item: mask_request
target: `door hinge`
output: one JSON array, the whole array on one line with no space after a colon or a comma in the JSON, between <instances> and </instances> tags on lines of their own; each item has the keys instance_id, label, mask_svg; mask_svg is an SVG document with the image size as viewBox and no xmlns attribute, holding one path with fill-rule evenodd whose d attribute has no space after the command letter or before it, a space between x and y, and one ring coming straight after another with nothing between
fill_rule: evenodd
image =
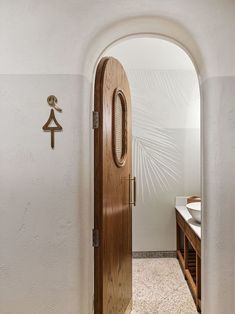
<instances>
[{"instance_id":1,"label":"door hinge","mask_svg":"<svg viewBox=\"0 0 235 314\"><path fill-rule=\"evenodd\" d=\"M93 229L92 232L93 243L93 247L99 247L99 230L97 229Z\"/></svg>"},{"instance_id":2,"label":"door hinge","mask_svg":"<svg viewBox=\"0 0 235 314\"><path fill-rule=\"evenodd\" d=\"M95 129L99 128L99 112L95 111L93 111L93 129Z\"/></svg>"}]
</instances>

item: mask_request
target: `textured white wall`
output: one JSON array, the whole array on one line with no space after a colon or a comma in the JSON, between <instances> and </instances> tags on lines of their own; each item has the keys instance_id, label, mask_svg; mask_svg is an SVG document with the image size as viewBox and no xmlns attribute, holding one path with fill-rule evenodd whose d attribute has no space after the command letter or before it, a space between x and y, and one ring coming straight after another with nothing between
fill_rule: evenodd
<instances>
[{"instance_id":1,"label":"textured white wall","mask_svg":"<svg viewBox=\"0 0 235 314\"><path fill-rule=\"evenodd\" d=\"M90 89L90 84L78 75L0 75L0 98L1 130L4 134L0 149L0 168L1 178L0 193L1 197L0 220L0 313L6 314L59 313L75 314L83 306L87 309L89 291L92 290L92 273L83 270L94 267L86 255L91 251L90 226L93 215L90 210L82 211L81 208L91 207L89 192L90 184L89 157L84 158L84 150L89 140L81 125L80 118L89 121L82 107L76 104L90 101L83 98L82 94ZM63 110L62 114L56 113L57 119L64 128L63 132L55 133L55 151L50 149L50 134L42 132L42 126L48 118L50 110L46 100L49 94L56 94ZM86 251L80 251L86 245ZM85 284L87 289L80 289ZM84 189L83 194L77 192Z\"/></svg>"},{"instance_id":2,"label":"textured white wall","mask_svg":"<svg viewBox=\"0 0 235 314\"><path fill-rule=\"evenodd\" d=\"M92 314L92 252L90 235L93 223L92 188L92 134L91 125L92 83L94 66L103 49L123 36L140 32L155 33L171 37L185 45L193 56L199 69L203 94L203 162L204 170L203 189L205 204L204 208L203 275L203 313L210 314L233 313L235 307L234 290L234 248L235 244L233 203L235 203L234 182L234 102L235 46L234 35L235 21L234 17L235 5L234 0L195 0L166 1L162 0L104 0L100 1L86 0L44 0L40 1L26 0L12 1L0 0L0 61L1 81L8 81L0 86L1 121L0 125L1 135L0 260L0 312L4 314ZM48 135L40 131L48 112L46 96L54 92L61 101L64 111L60 118L64 127L64 133L56 137L56 148L53 153L48 146ZM75 84L70 81L57 85L57 74L74 74ZM49 169L55 179L50 182L44 169ZM64 178L65 173L69 175L68 184ZM63 190L58 187L58 182L62 184ZM47 74L55 74L53 79ZM29 159L34 155L34 163ZM25 73L28 79L22 79ZM9 125L5 122L8 116ZM32 184L36 179L37 185Z\"/></svg>"},{"instance_id":3,"label":"textured white wall","mask_svg":"<svg viewBox=\"0 0 235 314\"><path fill-rule=\"evenodd\" d=\"M175 213L174 206L176 195L200 195L200 97L199 84L196 71L188 55L180 48L167 40L152 38L136 38L124 41L105 51L104 55L116 57L124 66L128 76L131 91L132 103L133 127L133 173L137 178L137 205L133 210L133 251L164 251L176 249Z\"/></svg>"}]
</instances>

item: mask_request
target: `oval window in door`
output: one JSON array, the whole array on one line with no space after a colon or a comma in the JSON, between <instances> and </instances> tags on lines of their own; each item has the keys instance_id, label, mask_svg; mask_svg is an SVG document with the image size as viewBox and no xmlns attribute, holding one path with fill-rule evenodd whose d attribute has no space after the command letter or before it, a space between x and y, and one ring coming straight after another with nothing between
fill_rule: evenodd
<instances>
[{"instance_id":1,"label":"oval window in door","mask_svg":"<svg viewBox=\"0 0 235 314\"><path fill-rule=\"evenodd\" d=\"M119 89L114 90L113 103L113 112L112 117L113 115L112 124L112 139L113 143L112 144L113 154L114 160L117 166L120 167L124 166L126 160L127 148L127 106L125 96L123 92Z\"/></svg>"}]
</instances>

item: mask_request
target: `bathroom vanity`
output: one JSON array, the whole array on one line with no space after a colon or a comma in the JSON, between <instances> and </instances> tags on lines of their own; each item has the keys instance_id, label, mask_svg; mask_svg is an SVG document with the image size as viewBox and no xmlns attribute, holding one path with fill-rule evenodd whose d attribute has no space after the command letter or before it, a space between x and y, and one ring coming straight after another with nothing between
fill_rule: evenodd
<instances>
[{"instance_id":1,"label":"bathroom vanity","mask_svg":"<svg viewBox=\"0 0 235 314\"><path fill-rule=\"evenodd\" d=\"M186 207L186 206L176 206L176 220L177 242L177 256L181 267L197 307L198 311L201 311L201 225L194 220L193 220Z\"/></svg>"}]
</instances>

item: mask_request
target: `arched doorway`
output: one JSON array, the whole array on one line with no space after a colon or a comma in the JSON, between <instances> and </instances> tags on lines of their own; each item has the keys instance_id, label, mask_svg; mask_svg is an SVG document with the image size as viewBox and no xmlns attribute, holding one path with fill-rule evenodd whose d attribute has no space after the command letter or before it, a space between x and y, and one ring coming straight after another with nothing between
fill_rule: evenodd
<instances>
[{"instance_id":1,"label":"arched doorway","mask_svg":"<svg viewBox=\"0 0 235 314\"><path fill-rule=\"evenodd\" d=\"M146 226L150 226L154 219L159 223L159 218L150 214L149 221L146 221L146 225L142 229L141 235L140 227L145 219L146 215L142 215L140 210L146 203L146 194L156 195L157 190L165 190L168 200L165 200L169 210L169 199L178 195L200 194L200 101L200 94L197 73L192 61L186 53L179 47L162 39L157 40L162 43L164 47L156 46L154 51L147 41L154 43L154 36L146 36L141 39L140 35L135 39L131 39L125 38L120 45L116 44L113 48L105 50L104 55L110 55L116 57L123 63L125 68L128 67L128 62L134 64L133 61L138 53L144 47L154 55L156 56L155 60L157 64L152 65L152 68L146 69L150 71L147 73L145 68L137 73L135 68L134 74L129 68L127 72L131 78L132 83L134 80L132 76L139 77L139 86L134 83L134 90L137 86L141 89L141 85L146 87L147 81L147 89L142 89L142 95L148 93L148 97L142 97L142 107L134 106L133 110L134 112L133 125L138 120L140 125L137 124L134 129L137 134L134 134L133 149L134 152L138 151L138 154L135 154L133 158L135 175L140 178L138 186L139 186L138 193L141 201L137 212L139 212L139 218L134 218L134 229L138 231L139 228L140 233L134 240L134 248L142 245L142 251L152 251L156 252L163 251L173 252L175 245L175 232L173 215L171 215L171 222L169 225L169 215L166 214L167 209L162 207L160 217L166 213L165 222L161 221L160 223L163 227L161 234L155 234L158 244L158 249L153 249L146 250L146 239L140 244L146 230ZM177 138L176 134L181 129L197 129L196 135L189 132L186 137L191 140L189 144L183 143L185 151L181 151L181 156L176 157L178 144L172 142L182 142L182 137ZM177 183L177 177L181 171L177 165L176 159L179 158L182 162L182 156L187 159L182 166L188 168L184 175L184 182ZM176 46L175 54L172 54L168 60L171 64L170 68L166 68L164 64L166 49L167 45ZM148 90L153 94L155 88L155 96L161 92L162 97L153 99L161 104L154 107L153 103L148 107L143 107L144 103L150 103ZM154 156L149 155L150 163L143 162L143 151L139 149L141 144L142 148L147 143L147 152L154 153ZM192 85L195 85L197 91L194 95L197 99L198 109L192 108L193 100L188 98L193 97L190 93L192 93ZM162 130L168 128L178 129L173 137L169 136ZM144 50L142 54L136 62L139 65L142 56L142 65L148 63L149 65L149 56L144 60ZM177 68L182 60L180 52L185 55L186 61L181 64L185 72L183 75L182 68ZM197 145L196 154L186 157L184 156L193 149ZM159 243L171 233L169 244ZM158 125L159 121L156 121L159 117L164 126L164 119L168 126L165 128ZM134 96L134 105L141 99L141 94L140 94ZM151 135L149 138L138 136L145 131ZM130 54L133 58L128 60L126 50L124 49L131 49ZM151 197L151 203L146 206L154 208L153 202L157 200ZM184 92L180 91L180 85L189 90ZM193 165L197 170L194 174L195 178L192 173L188 173L193 169ZM161 145L161 151L155 152L157 145ZM177 193L174 189L177 189L179 185L183 185L184 189L180 188ZM171 179L176 183L175 188L171 186ZM175 109L172 105L179 106L177 112L171 109ZM172 202L171 214L174 213L174 205ZM190 191L189 181L194 181ZM128 47L120 47L126 45L132 41L132 44ZM162 58L157 59L157 55L162 53ZM164 97L168 92L168 102ZM162 147L161 143L166 143L166 148ZM151 229L155 228L160 227L153 224ZM158 110L156 111L155 120L153 117L157 106ZM184 105L179 111L179 108L184 101ZM152 214L159 212L152 209ZM197 160L191 160L197 155ZM191 110L187 105L191 103ZM169 195L170 189L173 194ZM181 135L185 137L184 131ZM166 188L167 184L171 187ZM151 242L154 243L154 237ZM182 97L178 97L180 93ZM145 238L149 239L149 235ZM177 52L180 55L177 57ZM165 153L165 161L164 158L164 151ZM189 92L188 96L185 95ZM192 178L187 177L188 175Z\"/></svg>"}]
</instances>

